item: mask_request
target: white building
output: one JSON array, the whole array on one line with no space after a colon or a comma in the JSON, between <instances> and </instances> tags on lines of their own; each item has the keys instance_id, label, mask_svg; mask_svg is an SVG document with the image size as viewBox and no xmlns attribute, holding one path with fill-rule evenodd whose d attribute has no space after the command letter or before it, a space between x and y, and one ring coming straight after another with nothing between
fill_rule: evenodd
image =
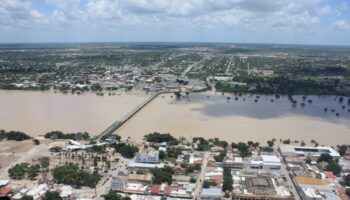
<instances>
[{"instance_id":1,"label":"white building","mask_svg":"<svg viewBox=\"0 0 350 200\"><path fill-rule=\"evenodd\" d=\"M283 144L279 146L279 150L280 150L282 156L292 156L290 157L307 156L318 157L322 154L328 154L335 158L340 158L340 156L338 152L334 149L332 147L320 146L314 147L296 146L284 144Z\"/></svg>"},{"instance_id":2,"label":"white building","mask_svg":"<svg viewBox=\"0 0 350 200\"><path fill-rule=\"evenodd\" d=\"M159 151L146 151L136 154L135 158L135 162L140 163L157 163L159 160Z\"/></svg>"},{"instance_id":3,"label":"white building","mask_svg":"<svg viewBox=\"0 0 350 200\"><path fill-rule=\"evenodd\" d=\"M31 196L32 196L34 200L40 199L49 189L48 185L46 184L42 184L38 185L33 188L26 193L26 195Z\"/></svg>"},{"instance_id":4,"label":"white building","mask_svg":"<svg viewBox=\"0 0 350 200\"><path fill-rule=\"evenodd\" d=\"M276 169L280 169L281 167L281 161L277 156L273 155L262 155L258 158L260 159L252 160L251 160L249 164L250 168L259 169L271 169L269 170Z\"/></svg>"}]
</instances>

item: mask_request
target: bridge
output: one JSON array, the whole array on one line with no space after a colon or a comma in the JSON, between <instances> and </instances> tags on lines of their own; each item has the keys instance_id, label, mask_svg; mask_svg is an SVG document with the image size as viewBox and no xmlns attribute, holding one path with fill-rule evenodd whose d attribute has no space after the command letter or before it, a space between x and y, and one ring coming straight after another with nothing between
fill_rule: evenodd
<instances>
[{"instance_id":1,"label":"bridge","mask_svg":"<svg viewBox=\"0 0 350 200\"><path fill-rule=\"evenodd\" d=\"M125 116L121 119L115 122L110 126L102 132L102 133L95 137L99 142L103 137L111 135L114 132L130 119L147 105L153 100L160 94L164 93L168 93L170 91L158 91L149 98L132 110Z\"/></svg>"}]
</instances>

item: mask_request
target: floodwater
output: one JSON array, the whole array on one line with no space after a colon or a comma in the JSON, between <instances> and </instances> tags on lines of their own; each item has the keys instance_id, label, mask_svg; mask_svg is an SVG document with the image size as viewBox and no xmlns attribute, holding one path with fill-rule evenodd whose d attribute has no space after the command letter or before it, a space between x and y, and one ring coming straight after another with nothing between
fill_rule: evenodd
<instances>
[{"instance_id":1,"label":"floodwater","mask_svg":"<svg viewBox=\"0 0 350 200\"><path fill-rule=\"evenodd\" d=\"M131 110L147 99L149 96L143 93L130 92L126 93L117 91L120 95L107 96L105 92L105 96L98 96L94 93L74 94L69 94L55 93L51 91L40 92L36 91L26 91L0 90L0 129L22 131L32 136L36 136L44 134L49 131L57 130L65 132L70 132L87 131L92 135L96 135L100 133L114 122L123 117Z\"/></svg>"},{"instance_id":2,"label":"floodwater","mask_svg":"<svg viewBox=\"0 0 350 200\"><path fill-rule=\"evenodd\" d=\"M347 102L348 98L345 98L341 104L336 96L310 96L304 101L302 96L293 96L298 102L295 107L288 99L288 97L281 97L277 99L273 96L261 96L255 103L256 95L241 96L238 100L235 100L235 96L231 94L211 93L194 93L186 97L177 100L173 94L163 94L158 97L115 132L125 138L129 137L134 141L142 141L143 135L156 131L164 133L170 133L175 136L182 136L187 138L196 137L214 138L215 137L231 142L237 142L241 141L245 142L249 140L258 141L262 143L273 138L280 139L302 140L308 143L313 139L321 144L328 145L333 145L347 143L350 139L350 107ZM300 106L300 102L305 102L305 106ZM308 99L312 99L312 103L308 103ZM323 111L326 106L329 111ZM335 115L339 112L339 116ZM335 110L333 113L331 109Z\"/></svg>"}]
</instances>

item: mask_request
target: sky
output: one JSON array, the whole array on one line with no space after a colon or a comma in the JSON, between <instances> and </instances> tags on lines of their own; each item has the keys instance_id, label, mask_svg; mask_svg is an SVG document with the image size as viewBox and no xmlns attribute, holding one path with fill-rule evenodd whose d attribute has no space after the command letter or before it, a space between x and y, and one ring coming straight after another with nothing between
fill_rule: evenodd
<instances>
[{"instance_id":1,"label":"sky","mask_svg":"<svg viewBox=\"0 0 350 200\"><path fill-rule=\"evenodd\" d=\"M0 43L90 42L219 42L242 43L310 44L339 45L350 45L350 0L0 0Z\"/></svg>"}]
</instances>

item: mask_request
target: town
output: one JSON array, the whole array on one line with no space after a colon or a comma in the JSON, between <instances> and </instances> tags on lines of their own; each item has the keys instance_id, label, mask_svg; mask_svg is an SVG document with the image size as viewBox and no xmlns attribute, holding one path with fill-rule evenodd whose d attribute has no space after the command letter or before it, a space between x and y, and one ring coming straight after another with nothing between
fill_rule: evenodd
<instances>
[{"instance_id":1,"label":"town","mask_svg":"<svg viewBox=\"0 0 350 200\"><path fill-rule=\"evenodd\" d=\"M29 199L81 199L185 199L272 199L281 200L304 199L308 200L323 199L349 199L350 191L350 149L348 145L342 145L335 147L322 146L315 141L310 141L309 146L304 142L297 141L272 139L263 144L253 141L233 143L228 143L217 138L205 139L200 137L190 138L175 138L171 134L155 133L145 134L143 143L134 143L117 135L106 136L97 141L90 138L88 133L79 133L67 134L57 131L47 133L41 138L32 140L23 133L1 131L1 138L8 141L1 148L2 156L7 153L14 156L18 153L18 145L23 146L32 143L29 151L25 152L20 159L16 159L7 166L5 161L1 163L0 194L3 198L20 200ZM10 149L3 148L13 145Z\"/></svg>"}]
</instances>

